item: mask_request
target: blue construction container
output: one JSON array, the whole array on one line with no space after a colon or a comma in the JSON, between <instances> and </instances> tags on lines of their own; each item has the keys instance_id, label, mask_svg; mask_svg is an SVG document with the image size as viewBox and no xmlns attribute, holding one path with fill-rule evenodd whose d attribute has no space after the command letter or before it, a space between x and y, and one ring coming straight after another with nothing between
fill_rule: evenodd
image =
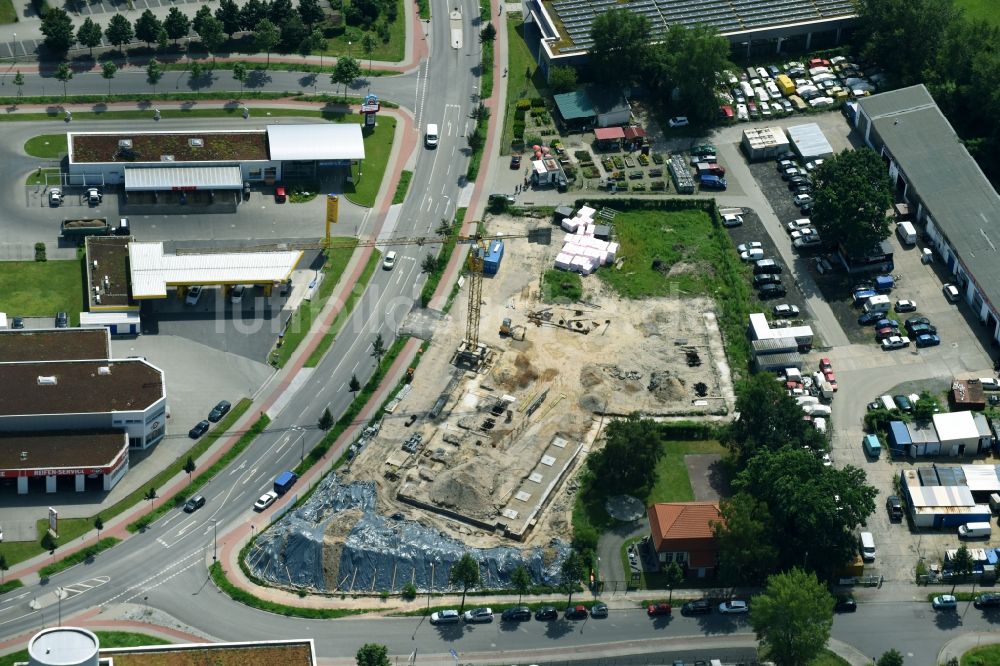
<instances>
[{"instance_id":1,"label":"blue construction container","mask_svg":"<svg viewBox=\"0 0 1000 666\"><path fill-rule=\"evenodd\" d=\"M887 435L887 440L890 450L896 453L905 453L908 446L912 445L912 441L905 423L900 421L893 421L889 423L889 429Z\"/></svg>"},{"instance_id":2,"label":"blue construction container","mask_svg":"<svg viewBox=\"0 0 1000 666\"><path fill-rule=\"evenodd\" d=\"M886 293L891 291L894 287L894 280L892 276L888 275L880 275L875 277L875 290L880 293Z\"/></svg>"},{"instance_id":3,"label":"blue construction container","mask_svg":"<svg viewBox=\"0 0 1000 666\"><path fill-rule=\"evenodd\" d=\"M484 258L483 269L484 275L494 275L498 273L504 252L504 242L501 240L495 240L490 242Z\"/></svg>"}]
</instances>

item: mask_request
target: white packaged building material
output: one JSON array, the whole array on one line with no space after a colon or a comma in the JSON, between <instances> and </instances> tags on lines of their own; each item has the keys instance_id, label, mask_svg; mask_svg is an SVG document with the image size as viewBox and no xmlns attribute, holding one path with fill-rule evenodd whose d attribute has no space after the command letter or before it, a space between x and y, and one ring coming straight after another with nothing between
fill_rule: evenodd
<instances>
[{"instance_id":1,"label":"white packaged building material","mask_svg":"<svg viewBox=\"0 0 1000 666\"><path fill-rule=\"evenodd\" d=\"M802 125L798 125L787 128L788 137L796 152L805 160L811 160L830 157L834 154L833 148L827 140L818 124L814 123L807 123Z\"/></svg>"}]
</instances>

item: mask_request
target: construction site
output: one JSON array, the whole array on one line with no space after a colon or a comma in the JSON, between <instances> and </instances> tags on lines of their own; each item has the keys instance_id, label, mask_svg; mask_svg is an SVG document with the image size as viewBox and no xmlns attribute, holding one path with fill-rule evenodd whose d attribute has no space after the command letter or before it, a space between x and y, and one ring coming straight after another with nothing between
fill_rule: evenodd
<instances>
[{"instance_id":1,"label":"construction site","mask_svg":"<svg viewBox=\"0 0 1000 666\"><path fill-rule=\"evenodd\" d=\"M498 216L488 219L491 236L505 236L504 258L495 273L482 278L479 308L471 307L467 296L476 289L468 275L448 315L416 309L400 330L430 342L411 380L388 406L380 422L352 445L350 462L337 473L342 488L365 486L361 511L317 510L296 518L309 504L282 520L307 518L295 531L323 548L324 571L295 582L290 561L274 562L290 534L277 535L267 555L247 558L256 573L279 583L343 590L396 589L410 581L423 588L446 588L446 576L434 581L433 561L442 569L451 568L444 550L459 556L464 548L483 549L499 562L493 582L499 586L520 562L521 557L496 557L496 549L522 554L537 582L542 582L569 542L577 479L587 453L600 443L601 430L608 420L636 412L658 418L718 418L732 412L735 397L712 301L699 298L621 299L603 284L598 272L627 269L627 258L582 278L584 295L577 303L546 303L542 279L557 253L563 232L554 226L550 243L528 242L528 230L551 225L549 220ZM406 561L409 574L383 559L358 577L358 548ZM469 350L469 314L478 320L478 343L474 363L463 362L456 350ZM436 539L442 543L424 547L426 562L415 561L417 545Z\"/></svg>"}]
</instances>

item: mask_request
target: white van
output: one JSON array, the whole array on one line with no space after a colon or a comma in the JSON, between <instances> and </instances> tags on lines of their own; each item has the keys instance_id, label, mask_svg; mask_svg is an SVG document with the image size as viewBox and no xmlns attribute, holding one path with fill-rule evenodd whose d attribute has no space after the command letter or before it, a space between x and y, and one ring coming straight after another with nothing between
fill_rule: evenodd
<instances>
[{"instance_id":1,"label":"white van","mask_svg":"<svg viewBox=\"0 0 1000 666\"><path fill-rule=\"evenodd\" d=\"M971 539L980 538L990 538L991 534L991 524L988 522L970 522L958 527L958 534L959 538Z\"/></svg>"},{"instance_id":2,"label":"white van","mask_svg":"<svg viewBox=\"0 0 1000 666\"><path fill-rule=\"evenodd\" d=\"M439 132L437 124L428 124L425 133L425 146L428 148L436 148L439 141Z\"/></svg>"},{"instance_id":3,"label":"white van","mask_svg":"<svg viewBox=\"0 0 1000 666\"><path fill-rule=\"evenodd\" d=\"M814 405L819 404L819 400L817 397L809 395L803 395L801 396L797 396L795 399L798 405Z\"/></svg>"},{"instance_id":4,"label":"white van","mask_svg":"<svg viewBox=\"0 0 1000 666\"><path fill-rule=\"evenodd\" d=\"M897 224L896 231L897 235L902 243L912 245L916 243L917 239L916 231L912 223L908 221L903 221Z\"/></svg>"},{"instance_id":5,"label":"white van","mask_svg":"<svg viewBox=\"0 0 1000 666\"><path fill-rule=\"evenodd\" d=\"M882 294L869 297L864 307L864 311L868 313L887 313L891 308L891 303L888 296Z\"/></svg>"},{"instance_id":6,"label":"white van","mask_svg":"<svg viewBox=\"0 0 1000 666\"><path fill-rule=\"evenodd\" d=\"M884 408L891 411L897 409L897 405L891 396L887 395L883 395L878 398Z\"/></svg>"},{"instance_id":7,"label":"white van","mask_svg":"<svg viewBox=\"0 0 1000 666\"><path fill-rule=\"evenodd\" d=\"M864 561L871 562L875 560L876 556L876 551L874 539L872 533L868 532L861 532L860 536L861 554Z\"/></svg>"},{"instance_id":8,"label":"white van","mask_svg":"<svg viewBox=\"0 0 1000 666\"><path fill-rule=\"evenodd\" d=\"M816 417L827 417L831 416L832 412L831 408L827 405L819 404L804 404L800 406L806 414Z\"/></svg>"}]
</instances>

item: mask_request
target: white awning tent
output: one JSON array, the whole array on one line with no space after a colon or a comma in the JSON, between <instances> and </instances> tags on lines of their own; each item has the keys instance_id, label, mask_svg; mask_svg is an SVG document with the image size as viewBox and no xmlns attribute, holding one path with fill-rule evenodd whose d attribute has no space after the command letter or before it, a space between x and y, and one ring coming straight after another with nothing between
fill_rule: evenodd
<instances>
[{"instance_id":1,"label":"white awning tent","mask_svg":"<svg viewBox=\"0 0 1000 666\"><path fill-rule=\"evenodd\" d=\"M359 124L347 123L340 124L328 123L307 124L267 125L269 154L272 161L327 161L362 160L365 156L362 129Z\"/></svg>"},{"instance_id":2,"label":"white awning tent","mask_svg":"<svg viewBox=\"0 0 1000 666\"><path fill-rule=\"evenodd\" d=\"M126 192L145 191L186 190L241 190L243 182L240 166L187 167L178 166L176 167L124 167Z\"/></svg>"},{"instance_id":3,"label":"white awning tent","mask_svg":"<svg viewBox=\"0 0 1000 666\"><path fill-rule=\"evenodd\" d=\"M215 285L258 285L275 284L287 281L302 255L301 251L196 254L184 255L164 255L163 242L129 242L129 253L132 295L136 299L166 298L168 286Z\"/></svg>"}]
</instances>

